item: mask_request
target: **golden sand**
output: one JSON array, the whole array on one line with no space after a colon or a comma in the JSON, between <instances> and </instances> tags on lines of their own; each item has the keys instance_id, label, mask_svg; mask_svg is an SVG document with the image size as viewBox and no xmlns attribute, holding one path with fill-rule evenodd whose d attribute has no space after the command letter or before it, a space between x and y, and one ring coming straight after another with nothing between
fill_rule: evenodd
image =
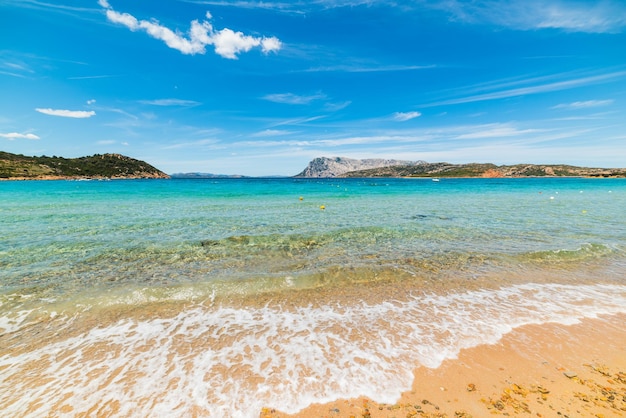
<instances>
[{"instance_id":1,"label":"golden sand","mask_svg":"<svg viewBox=\"0 0 626 418\"><path fill-rule=\"evenodd\" d=\"M416 368L412 390L407 392L394 405L377 403L365 398L336 401L328 404L314 405L294 415L288 415L268 407L260 411L260 417L290 417L369 418L442 417L479 417L500 416L523 417L626 417L626 314L603 318L586 320L579 324L569 326L554 324L525 326L506 335L498 344L481 346L462 351L458 359L446 361L438 369Z\"/></svg>"}]
</instances>

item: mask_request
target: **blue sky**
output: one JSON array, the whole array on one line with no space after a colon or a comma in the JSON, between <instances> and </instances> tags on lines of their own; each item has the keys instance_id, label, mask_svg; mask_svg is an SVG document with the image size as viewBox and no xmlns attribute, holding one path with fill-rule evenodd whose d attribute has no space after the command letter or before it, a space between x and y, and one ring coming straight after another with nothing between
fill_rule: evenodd
<instances>
[{"instance_id":1,"label":"blue sky","mask_svg":"<svg viewBox=\"0 0 626 418\"><path fill-rule=\"evenodd\" d=\"M603 167L626 167L626 2L622 0L406 0L222 1L182 0L0 0L0 150L23 154L74 157L111 152L145 160L166 172L206 172L257 176L298 174L314 157L387 158L435 162L556 163Z\"/></svg>"}]
</instances>

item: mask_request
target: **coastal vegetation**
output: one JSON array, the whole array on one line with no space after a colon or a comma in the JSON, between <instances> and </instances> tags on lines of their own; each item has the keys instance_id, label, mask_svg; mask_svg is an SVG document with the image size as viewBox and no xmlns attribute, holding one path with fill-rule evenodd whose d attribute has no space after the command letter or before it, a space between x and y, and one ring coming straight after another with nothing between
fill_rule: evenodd
<instances>
[{"instance_id":1,"label":"coastal vegetation","mask_svg":"<svg viewBox=\"0 0 626 418\"><path fill-rule=\"evenodd\" d=\"M430 163L425 161L405 162L390 160L375 159L357 160L338 157L331 158L320 157L312 160L309 164L297 177L313 177L317 178L326 177L479 177L488 178L511 177L626 177L626 168L593 168L559 164L547 165L530 164L500 165L485 163L453 164L445 162Z\"/></svg>"},{"instance_id":2,"label":"coastal vegetation","mask_svg":"<svg viewBox=\"0 0 626 418\"><path fill-rule=\"evenodd\" d=\"M169 178L169 176L147 163L142 161L118 154L98 154L77 158L66 158L55 156L27 156L0 151L0 179L64 179L87 178Z\"/></svg>"},{"instance_id":3,"label":"coastal vegetation","mask_svg":"<svg viewBox=\"0 0 626 418\"><path fill-rule=\"evenodd\" d=\"M467 164L432 163L422 163L417 165L401 166L395 166L349 172L342 175L342 177L481 177L488 178L523 177L626 177L626 169L616 169L581 167L566 165L538 165L532 164L500 165L475 163Z\"/></svg>"}]
</instances>

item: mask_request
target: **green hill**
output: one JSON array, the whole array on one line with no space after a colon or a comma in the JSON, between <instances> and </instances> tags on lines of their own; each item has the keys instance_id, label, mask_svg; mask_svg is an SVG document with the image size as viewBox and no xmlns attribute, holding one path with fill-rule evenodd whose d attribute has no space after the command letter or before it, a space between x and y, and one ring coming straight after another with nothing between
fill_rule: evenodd
<instances>
[{"instance_id":1,"label":"green hill","mask_svg":"<svg viewBox=\"0 0 626 418\"><path fill-rule=\"evenodd\" d=\"M493 164L481 164L477 163L465 164L433 163L421 162L413 165L403 165L384 167L366 170L354 171L343 174L342 177L496 177L619 177L626 177L626 168L599 168L581 167L566 165L546 165L524 164L498 166Z\"/></svg>"},{"instance_id":2,"label":"green hill","mask_svg":"<svg viewBox=\"0 0 626 418\"><path fill-rule=\"evenodd\" d=\"M99 154L77 158L66 158L54 156L29 157L0 151L0 179L61 179L66 178L70 179L77 178L169 178L169 176L145 162L118 154Z\"/></svg>"}]
</instances>

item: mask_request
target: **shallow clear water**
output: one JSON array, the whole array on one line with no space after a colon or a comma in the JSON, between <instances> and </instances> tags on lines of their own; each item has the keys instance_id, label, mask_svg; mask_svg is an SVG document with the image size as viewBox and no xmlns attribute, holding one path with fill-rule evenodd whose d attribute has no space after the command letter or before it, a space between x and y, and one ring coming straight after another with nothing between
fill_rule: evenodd
<instances>
[{"instance_id":1,"label":"shallow clear water","mask_svg":"<svg viewBox=\"0 0 626 418\"><path fill-rule=\"evenodd\" d=\"M620 179L398 179L223 179L191 180L0 182L0 411L8 416L72 416L79 413L109 416L256 416L263 405L294 412L312 402L365 395L380 401L392 401L410 386L414 364L436 367L463 348L497 341L504 333L524 324L556 321L570 324L581 318L626 312L626 180Z\"/></svg>"}]
</instances>

